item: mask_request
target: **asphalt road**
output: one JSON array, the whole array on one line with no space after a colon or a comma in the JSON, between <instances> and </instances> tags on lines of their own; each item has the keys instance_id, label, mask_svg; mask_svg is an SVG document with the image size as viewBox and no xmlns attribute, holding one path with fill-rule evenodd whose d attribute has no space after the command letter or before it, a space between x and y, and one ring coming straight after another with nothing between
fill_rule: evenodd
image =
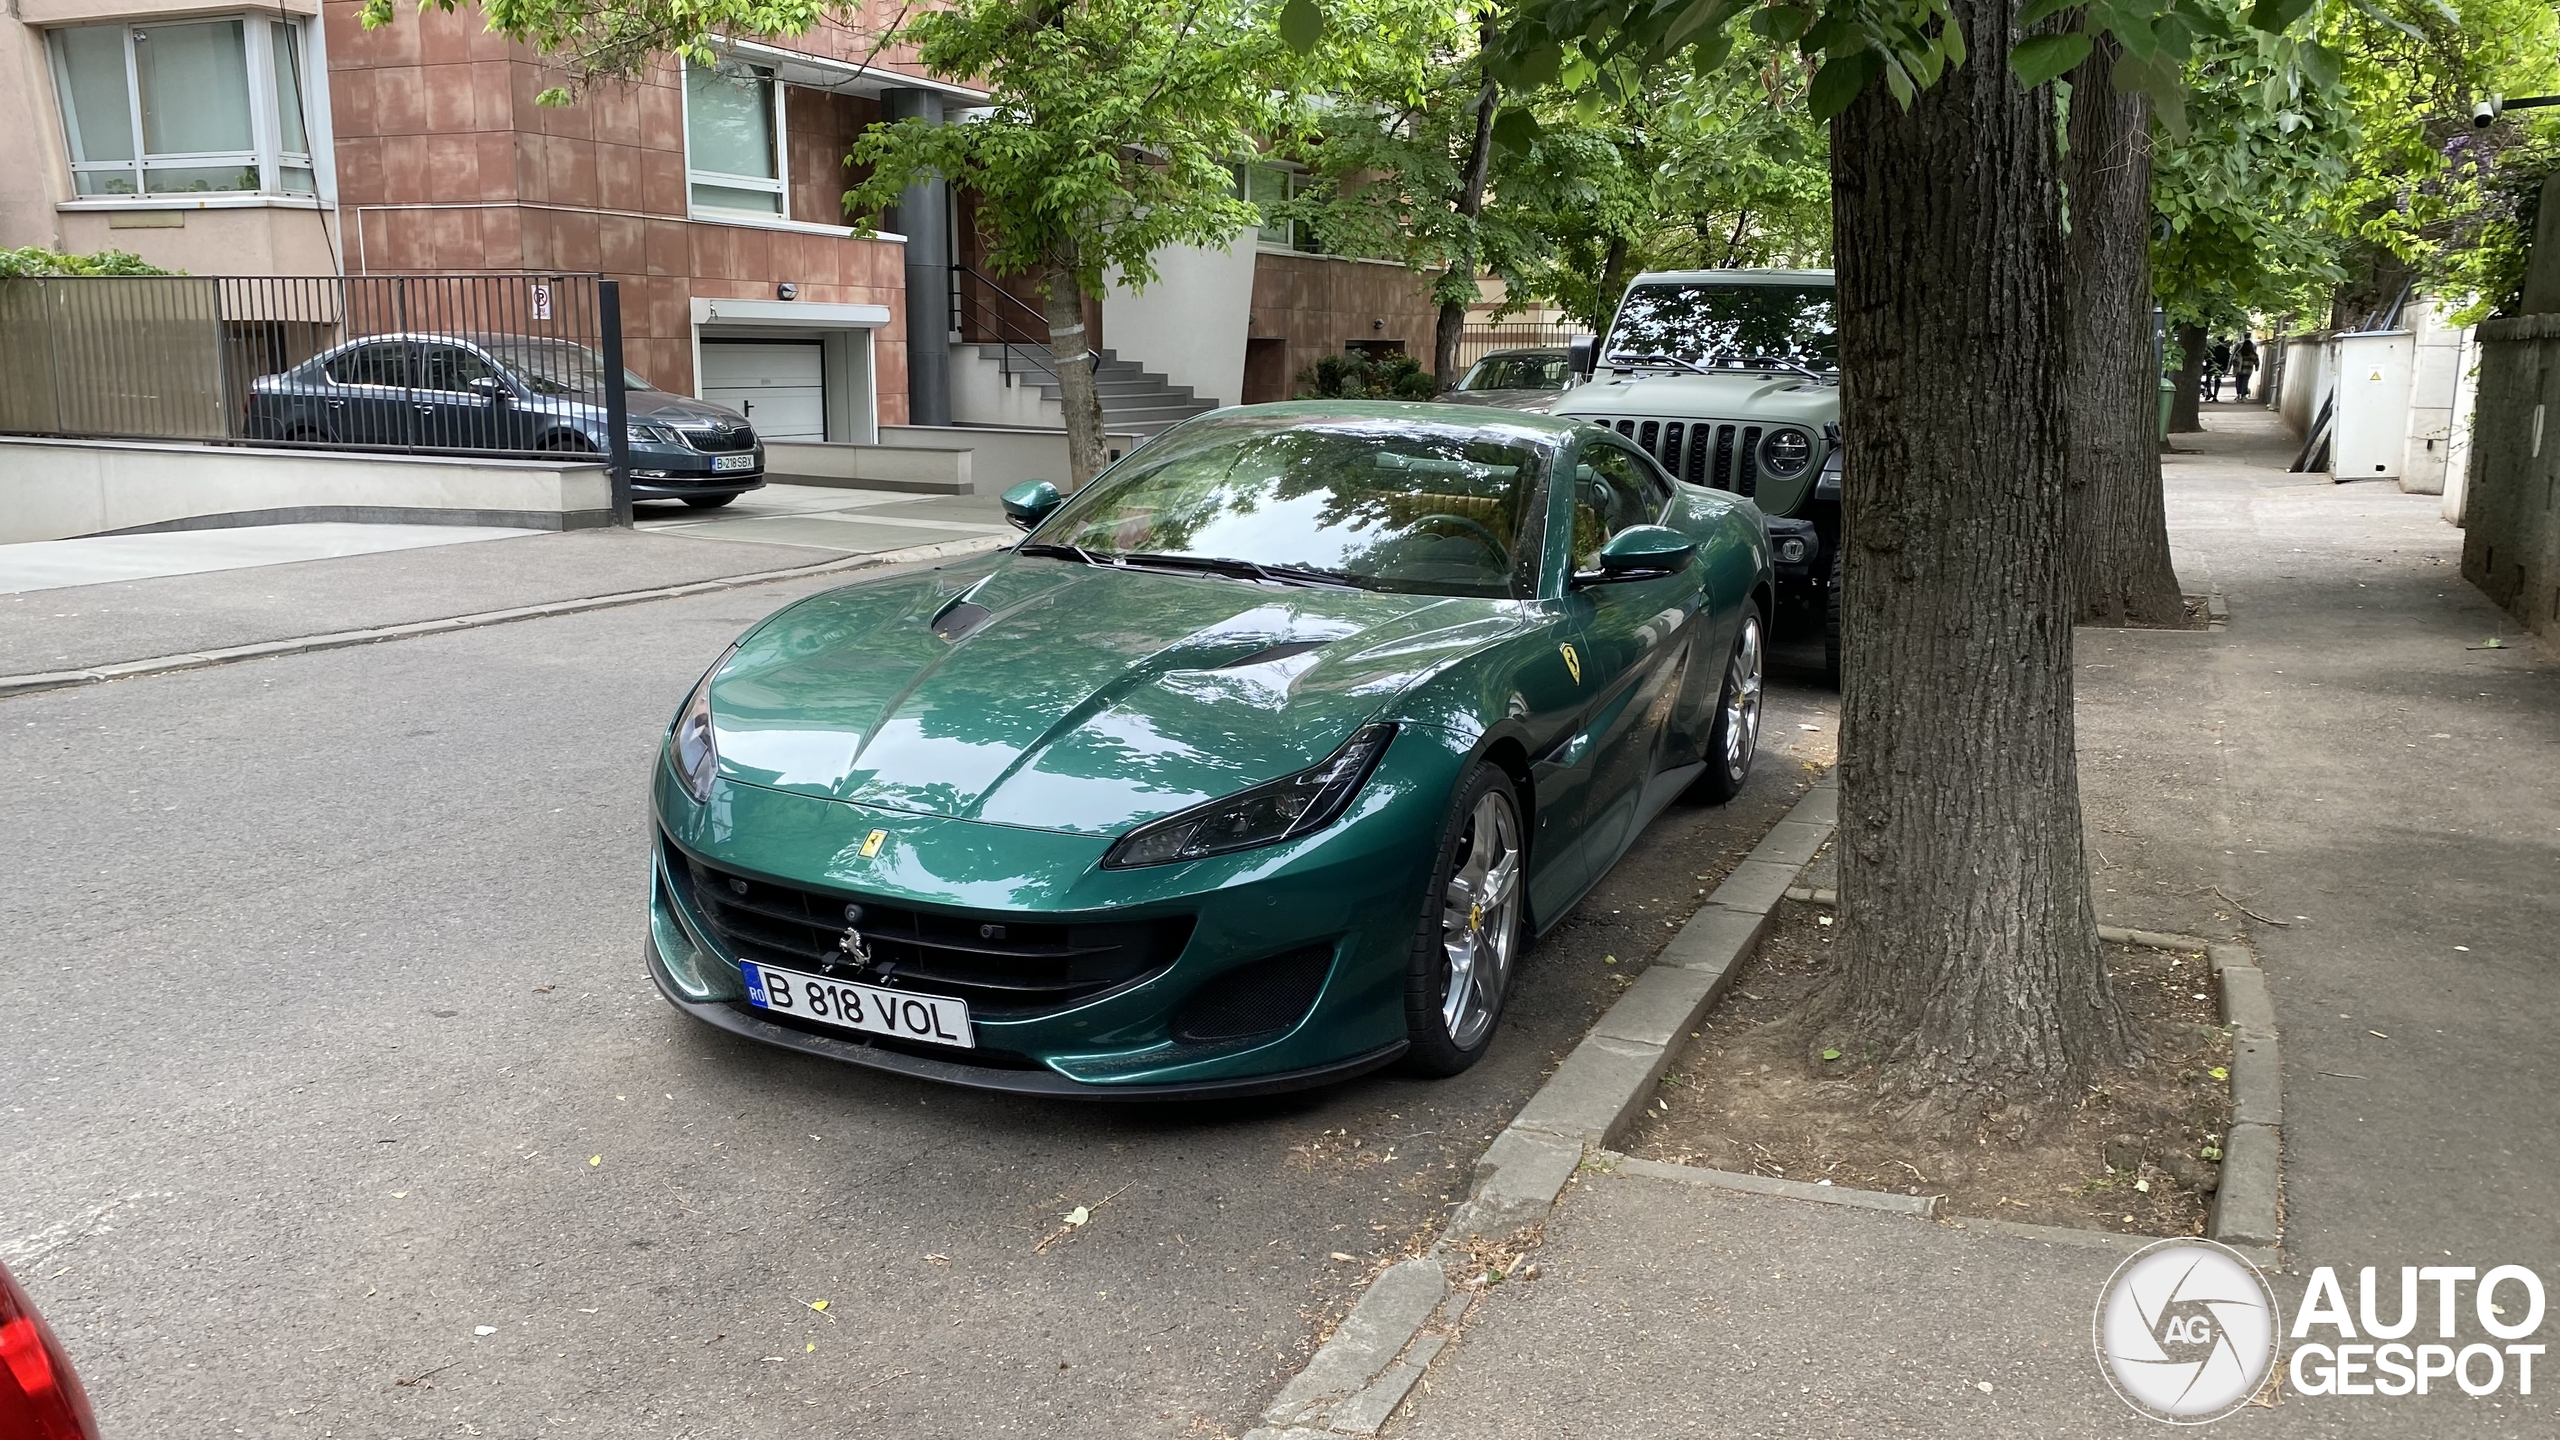
<instances>
[{"instance_id":1,"label":"asphalt road","mask_svg":"<svg viewBox=\"0 0 2560 1440\"><path fill-rule=\"evenodd\" d=\"M642 973L646 768L669 712L703 663L746 624L811 588L797 583L0 701L0 937L0 1254L33 1292L81 1366L109 1434L1187 1436L1240 1433L1372 1269L1435 1227L1483 1145L1707 886L1775 820L1829 752L1835 706L1793 650L1772 687L1768 752L1746 795L1725 808L1674 807L1581 910L1530 954L1495 1054L1456 1081L1373 1078L1299 1097L1212 1106L1096 1107L971 1095L746 1046L672 1013Z\"/></svg>"}]
</instances>

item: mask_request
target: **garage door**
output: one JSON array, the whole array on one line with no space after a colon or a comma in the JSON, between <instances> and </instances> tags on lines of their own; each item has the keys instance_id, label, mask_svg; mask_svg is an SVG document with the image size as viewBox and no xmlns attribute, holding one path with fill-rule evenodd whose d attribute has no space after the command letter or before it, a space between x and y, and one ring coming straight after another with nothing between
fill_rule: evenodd
<instances>
[{"instance_id":1,"label":"garage door","mask_svg":"<svg viewBox=\"0 0 2560 1440\"><path fill-rule=\"evenodd\" d=\"M823 350L820 342L706 341L701 346L703 373L702 398L735 409L747 417L764 440L821 441L826 440Z\"/></svg>"}]
</instances>

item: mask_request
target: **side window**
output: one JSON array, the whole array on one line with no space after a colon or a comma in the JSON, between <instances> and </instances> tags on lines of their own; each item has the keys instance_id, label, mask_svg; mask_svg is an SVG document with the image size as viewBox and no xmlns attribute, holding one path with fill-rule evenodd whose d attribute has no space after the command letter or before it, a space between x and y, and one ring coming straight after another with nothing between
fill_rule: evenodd
<instances>
[{"instance_id":1,"label":"side window","mask_svg":"<svg viewBox=\"0 0 2560 1440\"><path fill-rule=\"evenodd\" d=\"M404 387L409 385L409 346L403 342L381 342L361 346L343 353L329 363L326 369L330 379L341 384Z\"/></svg>"},{"instance_id":2,"label":"side window","mask_svg":"<svg viewBox=\"0 0 2560 1440\"><path fill-rule=\"evenodd\" d=\"M472 381L492 376L495 372L475 351L448 344L430 344L424 348L422 373L417 388L445 392L470 393Z\"/></svg>"},{"instance_id":3,"label":"side window","mask_svg":"<svg viewBox=\"0 0 2560 1440\"><path fill-rule=\"evenodd\" d=\"M1574 569L1581 572L1596 569L1598 552L1608 539L1629 527L1658 522L1670 498L1668 483L1629 452L1597 442L1584 449L1575 470L1573 542Z\"/></svg>"}]
</instances>

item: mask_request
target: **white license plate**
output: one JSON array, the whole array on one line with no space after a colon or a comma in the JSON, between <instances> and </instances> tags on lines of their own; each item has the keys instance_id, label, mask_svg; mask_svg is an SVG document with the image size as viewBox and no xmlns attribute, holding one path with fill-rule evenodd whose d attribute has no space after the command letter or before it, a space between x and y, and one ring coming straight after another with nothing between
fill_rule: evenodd
<instances>
[{"instance_id":1,"label":"white license plate","mask_svg":"<svg viewBox=\"0 0 2560 1440\"><path fill-rule=\"evenodd\" d=\"M730 472L750 470L755 467L756 457L751 453L714 456L712 460L712 468L714 472Z\"/></svg>"},{"instance_id":2,"label":"white license plate","mask_svg":"<svg viewBox=\"0 0 2560 1440\"><path fill-rule=\"evenodd\" d=\"M915 994L748 963L741 963L749 1004L772 1013L799 1016L835 1028L975 1048L966 1002L955 998Z\"/></svg>"}]
</instances>

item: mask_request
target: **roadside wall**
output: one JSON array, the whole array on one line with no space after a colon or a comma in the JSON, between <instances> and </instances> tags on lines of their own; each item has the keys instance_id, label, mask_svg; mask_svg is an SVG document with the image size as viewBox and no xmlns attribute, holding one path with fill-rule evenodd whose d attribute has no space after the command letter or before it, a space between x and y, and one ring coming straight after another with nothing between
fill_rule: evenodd
<instances>
[{"instance_id":1,"label":"roadside wall","mask_svg":"<svg viewBox=\"0 0 2560 1440\"><path fill-rule=\"evenodd\" d=\"M2560 633L2560 508L2553 503L2560 484L2560 434L2549 430L2560 409L2560 174L2545 183L2518 316L2483 320L2476 329L2480 357L2466 483L2462 486L2463 576L2528 628L2543 634Z\"/></svg>"},{"instance_id":2,"label":"roadside wall","mask_svg":"<svg viewBox=\"0 0 2560 1440\"><path fill-rule=\"evenodd\" d=\"M1341 353L1349 343L1395 346L1430 367L1437 317L1426 279L1399 264L1339 257L1263 251L1256 254L1247 332L1250 339L1281 342L1273 347L1284 357L1273 366L1278 393L1258 393L1246 382L1243 403L1291 398L1296 392L1296 375L1322 355Z\"/></svg>"},{"instance_id":3,"label":"roadside wall","mask_svg":"<svg viewBox=\"0 0 2560 1440\"><path fill-rule=\"evenodd\" d=\"M121 441L70 441L0 436L0 545L149 529L190 529L235 524L341 521L424 523L551 529L586 528L610 523L610 485L600 464L271 449Z\"/></svg>"}]
</instances>

